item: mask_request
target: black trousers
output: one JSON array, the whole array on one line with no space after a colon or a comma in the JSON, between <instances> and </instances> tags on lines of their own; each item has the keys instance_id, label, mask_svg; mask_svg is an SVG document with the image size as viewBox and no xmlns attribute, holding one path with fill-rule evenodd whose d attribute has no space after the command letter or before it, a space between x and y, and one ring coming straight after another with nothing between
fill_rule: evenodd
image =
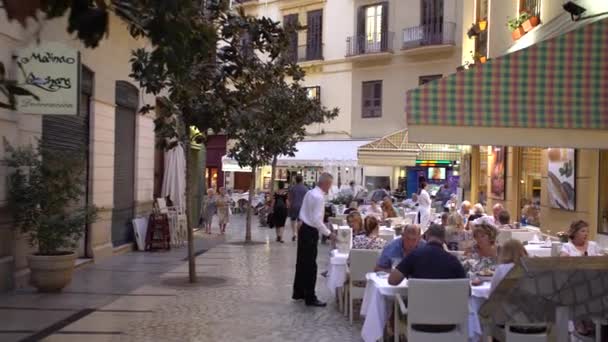
<instances>
[{"instance_id":1,"label":"black trousers","mask_svg":"<svg viewBox=\"0 0 608 342\"><path fill-rule=\"evenodd\" d=\"M293 288L293 298L301 298L305 299L307 303L317 300L315 292L317 273L317 263L316 263L318 248L319 233L317 229L306 224L307 223L303 223L299 230L297 242L297 256L295 276Z\"/></svg>"}]
</instances>

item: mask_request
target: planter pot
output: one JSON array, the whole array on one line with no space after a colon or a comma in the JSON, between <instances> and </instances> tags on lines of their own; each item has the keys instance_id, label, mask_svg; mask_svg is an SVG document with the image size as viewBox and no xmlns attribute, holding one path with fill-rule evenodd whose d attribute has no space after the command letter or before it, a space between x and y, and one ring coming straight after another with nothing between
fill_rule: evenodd
<instances>
[{"instance_id":1,"label":"planter pot","mask_svg":"<svg viewBox=\"0 0 608 342\"><path fill-rule=\"evenodd\" d=\"M521 26L516 29L517 30L512 31L512 39L515 41L519 40L525 33L524 29Z\"/></svg>"},{"instance_id":2,"label":"planter pot","mask_svg":"<svg viewBox=\"0 0 608 342\"><path fill-rule=\"evenodd\" d=\"M531 30L535 27L539 25L540 21L538 17L536 16L532 16L531 18L526 21L522 24L522 28L523 28L525 32L529 32Z\"/></svg>"},{"instance_id":3,"label":"planter pot","mask_svg":"<svg viewBox=\"0 0 608 342\"><path fill-rule=\"evenodd\" d=\"M476 58L476 63L483 64L485 64L487 61L487 57L483 56Z\"/></svg>"},{"instance_id":4,"label":"planter pot","mask_svg":"<svg viewBox=\"0 0 608 342\"><path fill-rule=\"evenodd\" d=\"M39 292L59 292L71 282L73 272L76 258L76 253L69 253L71 254L53 256L35 255L28 255L28 264L31 272L30 277L30 281L31 285L37 288Z\"/></svg>"}]
</instances>

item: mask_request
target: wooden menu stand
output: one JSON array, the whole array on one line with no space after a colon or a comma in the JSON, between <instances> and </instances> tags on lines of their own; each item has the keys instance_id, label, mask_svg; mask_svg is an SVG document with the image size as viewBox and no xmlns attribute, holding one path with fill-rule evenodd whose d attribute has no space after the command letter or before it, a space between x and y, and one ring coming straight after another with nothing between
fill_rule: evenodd
<instances>
[{"instance_id":1,"label":"wooden menu stand","mask_svg":"<svg viewBox=\"0 0 608 342\"><path fill-rule=\"evenodd\" d=\"M166 250L170 250L171 246L171 240L168 216L167 214L157 213L151 213L148 222L148 227L147 231L146 238L145 250L148 251L161 249Z\"/></svg>"},{"instance_id":2,"label":"wooden menu stand","mask_svg":"<svg viewBox=\"0 0 608 342\"><path fill-rule=\"evenodd\" d=\"M508 273L479 311L479 316L484 324L491 325L553 323L552 334L557 342L563 342L570 341L568 329L569 321L576 321L584 319L604 319L608 317L608 255L599 257L563 257L541 258L525 258ZM601 340L599 336L595 336L597 341Z\"/></svg>"}]
</instances>

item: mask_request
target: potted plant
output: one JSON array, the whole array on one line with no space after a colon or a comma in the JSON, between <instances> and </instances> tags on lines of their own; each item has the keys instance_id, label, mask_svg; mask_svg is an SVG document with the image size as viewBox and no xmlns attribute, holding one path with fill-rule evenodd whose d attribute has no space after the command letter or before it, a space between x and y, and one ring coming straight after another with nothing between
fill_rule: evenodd
<instances>
[{"instance_id":1,"label":"potted plant","mask_svg":"<svg viewBox=\"0 0 608 342\"><path fill-rule=\"evenodd\" d=\"M521 26L521 22L519 16L518 17L510 19L508 19L507 24L507 25L512 32L512 38L515 42L516 41L522 37L525 33L525 32Z\"/></svg>"},{"instance_id":2,"label":"potted plant","mask_svg":"<svg viewBox=\"0 0 608 342\"><path fill-rule=\"evenodd\" d=\"M38 251L28 257L31 284L41 292L59 292L71 282L76 256L75 249L86 226L96 220L96 207L79 204L83 194L84 161L73 156L77 154L54 150L43 147L38 142L38 147L29 146L15 148L5 141L7 156L5 161L10 171L8 181L8 202L14 221L14 227L27 236L31 245Z\"/></svg>"},{"instance_id":3,"label":"potted plant","mask_svg":"<svg viewBox=\"0 0 608 342\"><path fill-rule=\"evenodd\" d=\"M538 16L529 14L528 12L522 12L519 17L521 24L522 27L525 32L529 32L530 31L535 27L539 25L540 21Z\"/></svg>"},{"instance_id":4,"label":"potted plant","mask_svg":"<svg viewBox=\"0 0 608 342\"><path fill-rule=\"evenodd\" d=\"M473 60L477 63L484 64L487 62L487 57L478 52L477 52L472 55Z\"/></svg>"}]
</instances>

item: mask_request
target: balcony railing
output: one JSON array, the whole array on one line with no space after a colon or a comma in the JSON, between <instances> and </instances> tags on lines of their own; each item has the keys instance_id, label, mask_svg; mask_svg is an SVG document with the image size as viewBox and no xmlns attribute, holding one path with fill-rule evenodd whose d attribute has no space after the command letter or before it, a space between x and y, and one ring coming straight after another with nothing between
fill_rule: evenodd
<instances>
[{"instance_id":1,"label":"balcony railing","mask_svg":"<svg viewBox=\"0 0 608 342\"><path fill-rule=\"evenodd\" d=\"M353 36L347 38L347 48L346 55L347 57L367 54L373 54L393 51L394 32L382 32L381 34Z\"/></svg>"},{"instance_id":2,"label":"balcony railing","mask_svg":"<svg viewBox=\"0 0 608 342\"><path fill-rule=\"evenodd\" d=\"M403 42L402 49L404 50L416 48L423 46L444 45L455 45L455 34L456 24L451 22L441 22L443 23L428 24L407 28L403 30Z\"/></svg>"},{"instance_id":3,"label":"balcony railing","mask_svg":"<svg viewBox=\"0 0 608 342\"><path fill-rule=\"evenodd\" d=\"M319 60L323 60L323 44L318 44L316 45L302 45L298 46L297 59L298 62L303 62Z\"/></svg>"}]
</instances>

